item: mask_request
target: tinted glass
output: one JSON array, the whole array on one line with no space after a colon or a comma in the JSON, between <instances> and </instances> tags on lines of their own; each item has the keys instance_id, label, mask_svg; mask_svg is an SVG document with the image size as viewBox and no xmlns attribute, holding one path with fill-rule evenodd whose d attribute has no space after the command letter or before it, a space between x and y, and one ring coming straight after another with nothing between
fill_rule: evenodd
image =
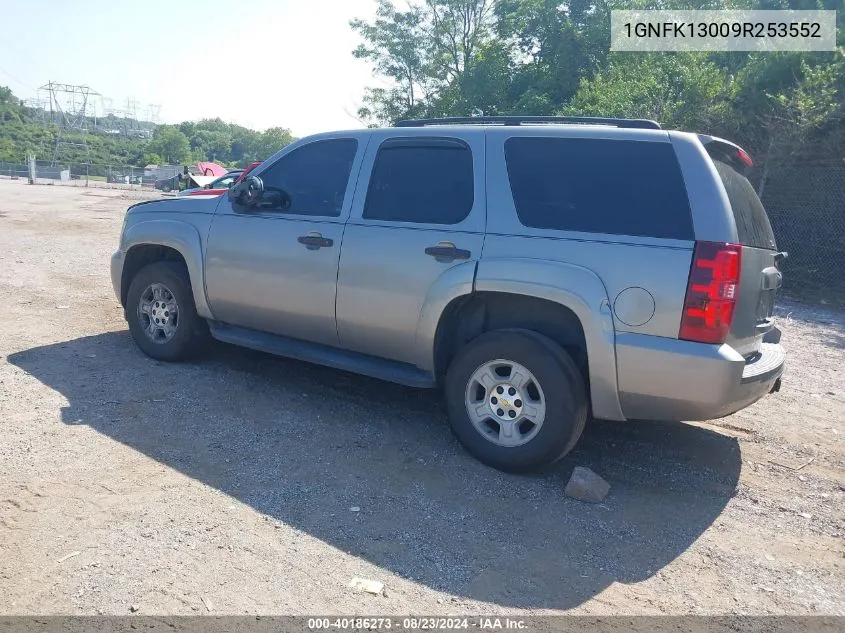
<instances>
[{"instance_id":1,"label":"tinted glass","mask_svg":"<svg viewBox=\"0 0 845 633\"><path fill-rule=\"evenodd\" d=\"M512 193L517 213L523 225L538 228L609 234L681 239L694 239L689 203L677 159L670 143L572 138L530 138L514 137L505 142L505 154Z\"/></svg>"},{"instance_id":2,"label":"tinted glass","mask_svg":"<svg viewBox=\"0 0 845 633\"><path fill-rule=\"evenodd\" d=\"M456 224L466 218L472 208L474 196L474 186L471 150L464 142L450 139L395 139L383 143L376 157L363 214L363 218L406 222L440 224Z\"/></svg>"},{"instance_id":3,"label":"tinted glass","mask_svg":"<svg viewBox=\"0 0 845 633\"><path fill-rule=\"evenodd\" d=\"M322 141L316 141L298 148L282 157L260 175L266 191L283 190L290 198L290 207L283 212L288 213L318 216L340 216L349 178L357 147L357 139L333 139Z\"/></svg>"},{"instance_id":4,"label":"tinted glass","mask_svg":"<svg viewBox=\"0 0 845 633\"><path fill-rule=\"evenodd\" d=\"M736 223L739 241L742 245L766 249L776 249L776 243L769 219L760 200L748 179L729 164L718 159L714 159L714 164L727 193Z\"/></svg>"},{"instance_id":5,"label":"tinted glass","mask_svg":"<svg viewBox=\"0 0 845 633\"><path fill-rule=\"evenodd\" d=\"M222 188L229 187L240 174L236 174L234 175L228 175L221 178L217 180L212 183L211 188Z\"/></svg>"}]
</instances>

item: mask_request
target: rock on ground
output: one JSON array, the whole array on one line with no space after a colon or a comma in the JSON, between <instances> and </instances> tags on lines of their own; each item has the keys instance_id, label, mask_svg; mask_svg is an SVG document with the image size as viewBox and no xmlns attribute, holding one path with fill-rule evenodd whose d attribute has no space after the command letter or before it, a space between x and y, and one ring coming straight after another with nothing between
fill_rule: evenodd
<instances>
[{"instance_id":1,"label":"rock on ground","mask_svg":"<svg viewBox=\"0 0 845 633\"><path fill-rule=\"evenodd\" d=\"M565 494L569 497L578 500L593 503L601 502L609 492L610 486L604 479L588 468L579 466L574 468L573 472L565 489Z\"/></svg>"}]
</instances>

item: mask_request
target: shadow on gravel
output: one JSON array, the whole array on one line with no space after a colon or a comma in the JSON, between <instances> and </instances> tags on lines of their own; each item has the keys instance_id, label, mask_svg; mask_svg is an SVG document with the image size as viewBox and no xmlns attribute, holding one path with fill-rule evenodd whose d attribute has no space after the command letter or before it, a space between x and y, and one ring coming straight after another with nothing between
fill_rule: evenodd
<instances>
[{"instance_id":1,"label":"shadow on gravel","mask_svg":"<svg viewBox=\"0 0 845 633\"><path fill-rule=\"evenodd\" d=\"M126 331L78 339L12 354L8 360L62 395L70 402L62 412L64 423L86 425L250 506L258 511L397 574L441 591L510 607L563 609L578 606L615 582L634 583L647 579L685 551L718 517L734 493L742 461L737 440L689 424L591 422L576 450L546 474L516 477L503 474L477 463L451 438L437 392L410 389L314 366L217 344L197 363L176 365L154 362L138 352ZM611 493L603 504L588 505L565 498L563 488L574 465L588 465L611 482Z\"/></svg>"}]
</instances>

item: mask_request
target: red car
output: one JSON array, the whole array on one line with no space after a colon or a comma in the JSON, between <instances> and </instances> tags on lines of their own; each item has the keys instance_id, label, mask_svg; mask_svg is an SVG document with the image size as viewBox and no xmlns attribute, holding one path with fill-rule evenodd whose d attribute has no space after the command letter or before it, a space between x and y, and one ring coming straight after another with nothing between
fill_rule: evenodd
<instances>
[{"instance_id":1,"label":"red car","mask_svg":"<svg viewBox=\"0 0 845 633\"><path fill-rule=\"evenodd\" d=\"M229 188L215 188L211 189L199 189L187 193L188 196L205 196L209 195L214 196L221 195L227 192ZM233 185L241 181L253 170L263 162L261 161L257 161L250 164L232 184Z\"/></svg>"}]
</instances>

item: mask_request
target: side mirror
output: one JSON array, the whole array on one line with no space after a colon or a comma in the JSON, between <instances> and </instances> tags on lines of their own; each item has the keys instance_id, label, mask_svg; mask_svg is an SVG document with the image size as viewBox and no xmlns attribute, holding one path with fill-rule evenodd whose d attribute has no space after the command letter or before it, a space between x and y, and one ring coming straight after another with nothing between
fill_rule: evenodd
<instances>
[{"instance_id":1,"label":"side mirror","mask_svg":"<svg viewBox=\"0 0 845 633\"><path fill-rule=\"evenodd\" d=\"M264 192L264 186L262 181L259 177L253 176L248 176L237 184L232 185L228 193L230 201L234 204L250 207L258 204L262 197Z\"/></svg>"}]
</instances>

